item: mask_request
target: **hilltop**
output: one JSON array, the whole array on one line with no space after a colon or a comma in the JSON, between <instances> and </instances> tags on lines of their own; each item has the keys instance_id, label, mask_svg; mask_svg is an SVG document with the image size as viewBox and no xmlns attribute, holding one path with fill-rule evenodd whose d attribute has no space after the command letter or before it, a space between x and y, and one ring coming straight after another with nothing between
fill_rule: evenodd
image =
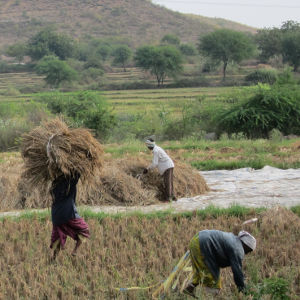
<instances>
[{"instance_id":1,"label":"hilltop","mask_svg":"<svg viewBox=\"0 0 300 300\"><path fill-rule=\"evenodd\" d=\"M127 41L130 45L134 47L149 43L154 43L162 38L166 34L172 33L178 36L182 42L196 42L200 36L218 28L228 28L241 31L255 32L255 29L235 22L225 20L184 14L172 11L168 9L155 4L148 0L50 0L0 0L0 47L17 42L25 41L45 26L54 25L56 29L70 35L74 38L81 41L87 40L92 37L97 38L104 38L118 40L121 42Z\"/></svg>"}]
</instances>

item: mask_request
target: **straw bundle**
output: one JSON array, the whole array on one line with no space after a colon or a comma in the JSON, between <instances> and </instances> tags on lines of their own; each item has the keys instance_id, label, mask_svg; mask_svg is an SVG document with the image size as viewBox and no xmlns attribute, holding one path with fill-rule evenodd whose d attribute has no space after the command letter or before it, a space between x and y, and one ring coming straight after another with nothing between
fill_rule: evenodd
<instances>
[{"instance_id":1,"label":"straw bundle","mask_svg":"<svg viewBox=\"0 0 300 300\"><path fill-rule=\"evenodd\" d=\"M81 181L92 183L96 172L101 168L102 162L102 155L103 151L101 146L93 136L89 130L79 128L73 129L69 128L61 119L57 118L42 124L23 136L21 152L24 162L24 170L23 175L31 186L37 186L44 187L52 181L58 176L63 174L73 176L75 172L81 173Z\"/></svg>"},{"instance_id":2,"label":"straw bundle","mask_svg":"<svg viewBox=\"0 0 300 300\"><path fill-rule=\"evenodd\" d=\"M183 197L190 197L206 193L209 189L203 177L199 173L190 166L186 164L176 161L174 161L175 165L174 172L174 179L173 181L174 193L178 198ZM160 200L164 200L164 188L162 176L158 172L155 168L154 170L149 171L146 175L142 175L141 178L143 188L150 190L154 190L156 194L156 198ZM121 164L124 171L134 177L138 174L141 173L146 166L149 165L149 161L140 158L134 161L130 160L123 160Z\"/></svg>"},{"instance_id":3,"label":"straw bundle","mask_svg":"<svg viewBox=\"0 0 300 300\"><path fill-rule=\"evenodd\" d=\"M157 170L153 170L142 176L138 180L136 177L143 172L143 170L150 162L141 158L134 159L130 158L121 159L107 162L103 165L103 171L100 177L99 185L97 187L102 199L103 203L114 203L130 205L145 205L153 203L159 200L164 200L164 189L162 176L158 172ZM203 177L189 166L183 163L175 162L174 177L174 192L177 197L189 197L203 194L209 190L209 189Z\"/></svg>"}]
</instances>

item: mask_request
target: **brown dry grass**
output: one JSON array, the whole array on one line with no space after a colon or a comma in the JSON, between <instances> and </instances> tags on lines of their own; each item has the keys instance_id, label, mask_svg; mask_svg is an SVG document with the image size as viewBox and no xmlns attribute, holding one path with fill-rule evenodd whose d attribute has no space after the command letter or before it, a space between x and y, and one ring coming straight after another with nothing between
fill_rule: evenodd
<instances>
[{"instance_id":1,"label":"brown dry grass","mask_svg":"<svg viewBox=\"0 0 300 300\"><path fill-rule=\"evenodd\" d=\"M220 24L215 18L193 17L175 12L154 4L150 1L130 0L131 1L110 0L94 1L82 0L58 1L36 0L32 6L31 1L0 0L0 17L3 23L1 34L0 47L17 42L24 41L40 30L44 25L55 24L59 31L62 31L78 40L83 40L87 35L97 38L105 37L109 39L129 42L136 46L159 41L166 34L171 33L175 33L186 42L196 42L200 34L203 35L217 28L233 28L240 31L255 32L256 30L248 26L224 20Z\"/></svg>"},{"instance_id":2,"label":"brown dry grass","mask_svg":"<svg viewBox=\"0 0 300 300\"><path fill-rule=\"evenodd\" d=\"M150 162L144 158L139 158L133 159L129 157L121 159L108 159L104 162L101 174L94 179L94 186L78 184L78 196L77 203L88 205L148 205L159 201L163 196L162 178L157 171L150 172L139 180L135 178ZM49 193L42 193L36 188L32 188L28 186L27 181L20 177L22 166L22 162L19 156L16 155L11 158L7 156L0 166L0 210L7 210L25 208L41 208L46 207L50 200ZM188 165L177 161L174 173L174 189L177 197L186 197L199 195L204 193L209 190L202 176Z\"/></svg>"},{"instance_id":3,"label":"brown dry grass","mask_svg":"<svg viewBox=\"0 0 300 300\"><path fill-rule=\"evenodd\" d=\"M186 250L190 239L201 229L218 229L226 231L233 231L233 225L251 217L258 216L253 212L241 219L224 215L218 218L208 217L204 220L195 215L188 218L181 216L169 216L162 218L133 217L94 219L87 219L92 233L90 241L83 245L78 257L74 258L69 255L74 244L71 240L67 240L67 247L58 257L57 263L49 262L50 252L48 247L50 239L51 223L48 219L41 221L37 218L17 221L9 220L1 221L0 244L0 299L150 299L148 292L131 292L127 295L114 292L113 287L147 286L159 282L167 277L176 263ZM300 293L300 219L291 212L282 208L277 208L266 212L259 216L259 222L246 228L257 238L257 249L254 253L247 255L244 261L244 268L248 284L261 282L266 277L275 276L283 278L289 282L289 286L291 299L299 299ZM232 277L231 269L227 268L222 273L224 287L220 295L213 299L239 299L235 295L235 287ZM177 293L171 295L166 299L188 299ZM271 299L267 296L260 299Z\"/></svg>"},{"instance_id":4,"label":"brown dry grass","mask_svg":"<svg viewBox=\"0 0 300 300\"><path fill-rule=\"evenodd\" d=\"M30 188L37 187L41 189L46 186L59 176L64 175L69 176L73 176L76 172L80 174L80 181L84 183L87 182L90 186L93 182L95 177L101 168L103 159L102 156L103 152L102 147L96 139L92 135L88 129L78 128L69 128L67 124L60 118L55 119L43 122L42 124L22 136L21 154L24 160L24 170L22 175L25 179Z\"/></svg>"}]
</instances>

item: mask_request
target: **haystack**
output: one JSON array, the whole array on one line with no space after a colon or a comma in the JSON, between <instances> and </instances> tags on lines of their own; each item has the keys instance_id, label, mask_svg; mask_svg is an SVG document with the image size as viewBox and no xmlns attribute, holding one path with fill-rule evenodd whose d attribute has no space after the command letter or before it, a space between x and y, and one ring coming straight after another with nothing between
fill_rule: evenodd
<instances>
[{"instance_id":1,"label":"haystack","mask_svg":"<svg viewBox=\"0 0 300 300\"><path fill-rule=\"evenodd\" d=\"M97 203L102 205L106 204L121 205L147 205L152 204L164 199L164 190L162 177L157 170L153 170L142 176L143 169L150 163L147 160L140 158L133 159L132 157L105 162L100 176L98 179L97 189L90 192L88 196L84 196L85 192L80 189L80 198L85 199L83 203L88 205ZM175 161L174 178L174 192L177 198L186 197L190 197L206 193L209 189L203 177L195 170L188 165ZM141 175L139 179L137 175Z\"/></svg>"},{"instance_id":2,"label":"haystack","mask_svg":"<svg viewBox=\"0 0 300 300\"><path fill-rule=\"evenodd\" d=\"M103 151L101 146L93 136L89 130L80 128L69 128L61 119L57 118L52 120L45 122L27 134L23 135L21 153L24 160L24 170L23 175L32 187L38 186L42 188L46 186L58 176L63 174L71 176L76 172L81 173L81 182L93 183L95 176L102 165L102 157Z\"/></svg>"}]
</instances>

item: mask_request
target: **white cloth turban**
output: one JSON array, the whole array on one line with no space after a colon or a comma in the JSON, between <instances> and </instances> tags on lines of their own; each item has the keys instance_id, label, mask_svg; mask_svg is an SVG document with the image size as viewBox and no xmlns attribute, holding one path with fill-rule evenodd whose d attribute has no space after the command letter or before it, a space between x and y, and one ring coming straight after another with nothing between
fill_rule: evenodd
<instances>
[{"instance_id":1,"label":"white cloth turban","mask_svg":"<svg viewBox=\"0 0 300 300\"><path fill-rule=\"evenodd\" d=\"M154 141L146 140L145 143L147 147L154 147L155 146L155 142Z\"/></svg>"},{"instance_id":2,"label":"white cloth turban","mask_svg":"<svg viewBox=\"0 0 300 300\"><path fill-rule=\"evenodd\" d=\"M251 234L246 231L240 231L238 235L239 239L246 245L250 248L250 249L255 250L256 246L256 240Z\"/></svg>"}]
</instances>

